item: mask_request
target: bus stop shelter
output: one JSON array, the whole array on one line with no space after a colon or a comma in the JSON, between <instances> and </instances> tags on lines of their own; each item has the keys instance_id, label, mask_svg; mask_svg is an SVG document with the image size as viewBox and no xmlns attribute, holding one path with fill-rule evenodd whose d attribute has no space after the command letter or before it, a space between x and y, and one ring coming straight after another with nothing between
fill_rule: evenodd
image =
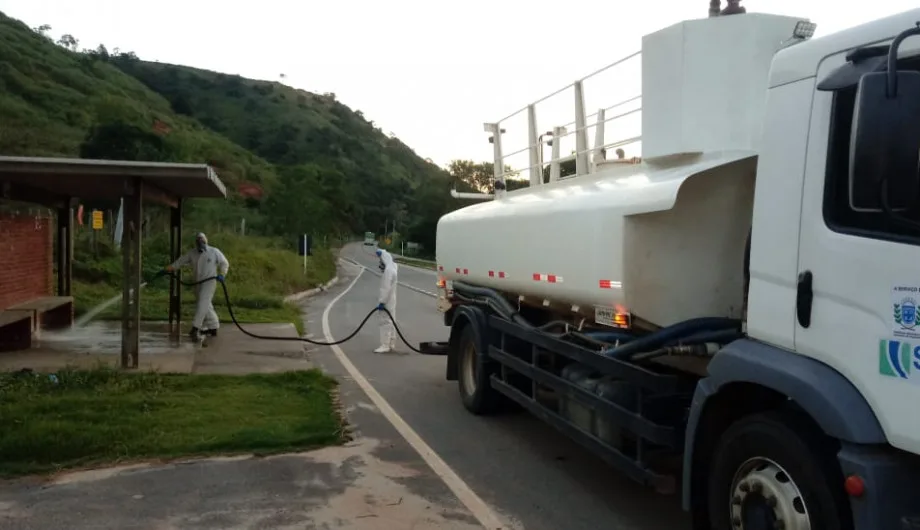
<instances>
[{"instance_id":1,"label":"bus stop shelter","mask_svg":"<svg viewBox=\"0 0 920 530\"><path fill-rule=\"evenodd\" d=\"M43 206L57 211L56 249L58 273L57 278L57 292L59 296L72 296L73 218L73 207L76 200L123 200L123 232L121 245L123 258L121 364L122 368L138 368L140 339L140 303L142 276L142 224L144 203L157 203L170 207L170 256L174 261L181 253L182 205L184 198L226 198L226 188L212 168L204 164L189 164L54 158L12 157L0 156L0 198ZM180 286L176 278L170 278L169 319L171 331L178 333L181 312Z\"/></svg>"}]
</instances>

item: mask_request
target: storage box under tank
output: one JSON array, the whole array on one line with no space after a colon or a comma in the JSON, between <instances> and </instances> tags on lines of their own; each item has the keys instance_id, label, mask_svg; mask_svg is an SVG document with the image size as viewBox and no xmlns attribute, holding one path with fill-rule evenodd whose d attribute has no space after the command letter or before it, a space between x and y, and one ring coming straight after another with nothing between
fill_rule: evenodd
<instances>
[{"instance_id":1,"label":"storage box under tank","mask_svg":"<svg viewBox=\"0 0 920 530\"><path fill-rule=\"evenodd\" d=\"M587 433L595 433L595 413L593 409L577 400L563 393L559 400L561 415ZM561 373L561 377L590 393L594 393L597 385L604 378L589 366L574 363L566 366Z\"/></svg>"}]
</instances>

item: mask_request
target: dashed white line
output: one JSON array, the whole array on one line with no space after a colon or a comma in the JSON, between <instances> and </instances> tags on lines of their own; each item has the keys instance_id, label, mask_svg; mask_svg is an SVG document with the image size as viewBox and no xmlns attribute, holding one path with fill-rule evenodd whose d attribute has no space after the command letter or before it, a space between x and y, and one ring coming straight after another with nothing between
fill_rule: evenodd
<instances>
[{"instance_id":1,"label":"dashed white line","mask_svg":"<svg viewBox=\"0 0 920 530\"><path fill-rule=\"evenodd\" d=\"M351 377L368 396L375 406L450 489L486 530L504 530L508 528L493 511L443 460L408 424L377 391L351 361L339 346L331 346L332 351ZM322 327L327 342L334 342L329 324L329 315L333 306L354 287L366 268L358 264L361 267L352 282L327 305L322 315Z\"/></svg>"}]
</instances>

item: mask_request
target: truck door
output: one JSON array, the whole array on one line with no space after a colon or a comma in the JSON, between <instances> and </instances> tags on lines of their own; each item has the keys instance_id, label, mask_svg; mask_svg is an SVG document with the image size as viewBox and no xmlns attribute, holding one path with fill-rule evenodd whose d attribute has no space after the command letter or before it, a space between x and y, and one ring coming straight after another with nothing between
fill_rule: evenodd
<instances>
[{"instance_id":1,"label":"truck door","mask_svg":"<svg viewBox=\"0 0 920 530\"><path fill-rule=\"evenodd\" d=\"M806 158L799 243L798 280L794 341L797 352L825 363L844 375L867 398L891 444L913 452L920 450L920 422L904 419L915 417L916 403L920 396L920 274L920 239L892 225L883 214L853 212L849 206L849 147L855 97L855 86L833 92L818 90L814 95ZM817 80L819 84L833 71L846 64L845 53L825 59L819 66Z\"/></svg>"}]
</instances>

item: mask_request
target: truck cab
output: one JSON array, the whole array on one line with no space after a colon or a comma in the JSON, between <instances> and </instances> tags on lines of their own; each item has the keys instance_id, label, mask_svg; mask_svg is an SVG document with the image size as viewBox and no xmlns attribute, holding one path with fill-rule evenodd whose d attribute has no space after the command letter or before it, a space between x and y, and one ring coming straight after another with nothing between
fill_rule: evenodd
<instances>
[{"instance_id":1,"label":"truck cab","mask_svg":"<svg viewBox=\"0 0 920 530\"><path fill-rule=\"evenodd\" d=\"M920 12L915 11L872 22L843 32L779 51L771 69L761 155L758 161L750 261L750 286L747 330L752 338L799 353L829 366L849 380L873 409L889 444L920 455L920 422L905 421L920 390L914 348L920 344L916 307L920 285L920 236L916 195L917 168L907 168L909 174L893 175L887 198L898 210L894 216L885 212L878 197L861 198L863 182L876 180L875 195L881 195L880 175L894 170L882 167L852 167L863 154L858 150L872 148L902 152L903 147L883 143L861 144L862 134L884 135L886 143L916 142L916 137L854 130L854 118L867 119L867 113L884 111L856 99L863 74L883 75L888 63L888 48L893 38L920 20ZM904 39L898 52L898 69L916 73L920 63L920 37ZM880 177L866 176L859 171L878 172ZM904 82L898 90L915 91ZM895 130L900 124L891 121L887 126ZM904 96L916 101L920 93Z\"/></svg>"}]
</instances>

